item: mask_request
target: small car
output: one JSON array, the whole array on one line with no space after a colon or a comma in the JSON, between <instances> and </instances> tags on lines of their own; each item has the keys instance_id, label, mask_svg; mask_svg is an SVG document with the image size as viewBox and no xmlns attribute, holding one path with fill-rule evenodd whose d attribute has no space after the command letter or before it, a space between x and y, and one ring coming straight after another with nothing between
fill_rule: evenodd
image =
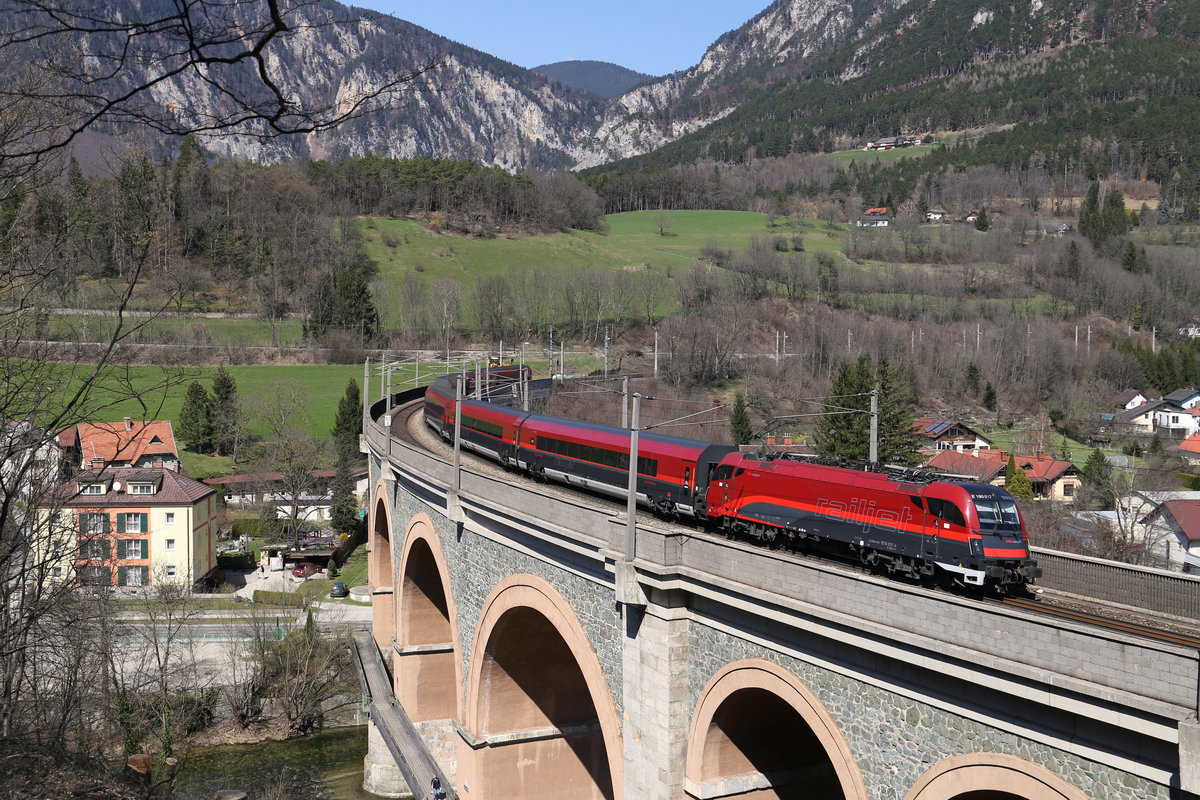
<instances>
[{"instance_id":1,"label":"small car","mask_svg":"<svg viewBox=\"0 0 1200 800\"><path fill-rule=\"evenodd\" d=\"M330 592L330 598L346 598L349 594L349 590L345 583L341 582L334 582L331 587Z\"/></svg>"},{"instance_id":2,"label":"small car","mask_svg":"<svg viewBox=\"0 0 1200 800\"><path fill-rule=\"evenodd\" d=\"M313 568L313 565L309 562L301 562L293 569L292 574L296 577L305 578Z\"/></svg>"}]
</instances>

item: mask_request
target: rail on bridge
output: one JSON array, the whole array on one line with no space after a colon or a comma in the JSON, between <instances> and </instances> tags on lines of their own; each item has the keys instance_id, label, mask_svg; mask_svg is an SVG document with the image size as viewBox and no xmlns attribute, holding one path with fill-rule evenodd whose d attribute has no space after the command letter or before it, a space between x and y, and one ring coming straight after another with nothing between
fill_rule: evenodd
<instances>
[{"instance_id":1,"label":"rail on bridge","mask_svg":"<svg viewBox=\"0 0 1200 800\"><path fill-rule=\"evenodd\" d=\"M436 762L425 747L418 731L404 710L397 702L392 690L392 683L374 638L369 631L356 631L353 636L353 653L363 694L369 700L369 715L383 739L414 798L435 800L431 789L432 779L436 776L442 788L441 797L457 800L457 796Z\"/></svg>"}]
</instances>

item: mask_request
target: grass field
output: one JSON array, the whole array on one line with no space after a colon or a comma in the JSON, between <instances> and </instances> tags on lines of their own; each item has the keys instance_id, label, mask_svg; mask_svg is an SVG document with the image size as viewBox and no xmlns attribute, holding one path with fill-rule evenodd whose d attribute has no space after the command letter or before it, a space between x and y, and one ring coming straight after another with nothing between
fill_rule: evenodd
<instances>
[{"instance_id":1,"label":"grass field","mask_svg":"<svg viewBox=\"0 0 1200 800\"><path fill-rule=\"evenodd\" d=\"M338 403L344 395L349 379L356 379L362 390L363 370L362 365L255 365L225 367L236 382L239 394L253 414L254 409L267 401L281 384L293 384L301 389L303 400L303 416L300 427L314 437L329 438ZM104 420L117 421L126 415L139 420L146 418L148 408L156 419L170 419L178 432L179 415L190 380L197 380L207 389L211 390L211 379L217 368L193 368L184 373L188 377L182 382L176 382L168 392L148 389L162 383L168 372L165 367L136 367L129 370L133 389L146 393L140 400L131 399L115 403L104 412ZM394 370L393 387L412 377L413 367L402 367ZM252 432L260 435L268 433L264 424L260 422L251 428ZM375 375L372 392L374 397L379 396L379 381Z\"/></svg>"},{"instance_id":2,"label":"grass field","mask_svg":"<svg viewBox=\"0 0 1200 800\"><path fill-rule=\"evenodd\" d=\"M607 216L608 231L601 233L581 231L538 235L476 239L431 233L423 223L406 220L371 219L367 221L368 253L379 265L381 278L397 285L415 274L429 283L445 278L457 279L469 287L476 279L536 266L551 271L569 271L584 268L617 269L636 263L667 274L687 269L710 239L723 248L740 254L752 235L790 235L798 230L784 227L769 229L764 214L732 211L669 211L671 223L660 236L654 212L634 212ZM825 235L823 225L814 220L805 225L805 247L836 250L838 243Z\"/></svg>"}]
</instances>

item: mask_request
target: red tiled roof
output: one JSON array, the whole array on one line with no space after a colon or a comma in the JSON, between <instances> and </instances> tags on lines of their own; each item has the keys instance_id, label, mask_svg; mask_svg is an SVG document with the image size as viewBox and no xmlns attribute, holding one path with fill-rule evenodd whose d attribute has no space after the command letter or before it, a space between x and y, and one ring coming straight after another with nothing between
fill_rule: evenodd
<instances>
[{"instance_id":1,"label":"red tiled roof","mask_svg":"<svg viewBox=\"0 0 1200 800\"><path fill-rule=\"evenodd\" d=\"M72 448L76 442L76 432L75 428L68 428L58 432L58 438L60 446L64 448Z\"/></svg>"},{"instance_id":2,"label":"red tiled roof","mask_svg":"<svg viewBox=\"0 0 1200 800\"><path fill-rule=\"evenodd\" d=\"M1182 532L1190 539L1200 539L1200 500L1191 500L1177 499L1168 501L1163 505L1175 520Z\"/></svg>"},{"instance_id":3,"label":"red tiled roof","mask_svg":"<svg viewBox=\"0 0 1200 800\"><path fill-rule=\"evenodd\" d=\"M1176 449L1188 452L1196 453L1200 453L1200 432L1189 436L1180 443Z\"/></svg>"},{"instance_id":4,"label":"red tiled roof","mask_svg":"<svg viewBox=\"0 0 1200 800\"><path fill-rule=\"evenodd\" d=\"M1034 456L1017 456L1015 460L1017 465L1025 470L1033 482L1053 482L1066 473L1076 471L1072 462L1060 460L1042 453L1038 453Z\"/></svg>"},{"instance_id":5,"label":"red tiled roof","mask_svg":"<svg viewBox=\"0 0 1200 800\"><path fill-rule=\"evenodd\" d=\"M61 487L66 497L62 504L69 507L156 506L192 505L215 492L213 488L169 469L161 468L110 468L98 471L84 471ZM153 495L131 495L125 490L130 481L137 483L155 483L158 487ZM79 485L107 482L109 491L102 495L79 495ZM119 482L122 491L112 490Z\"/></svg>"},{"instance_id":6,"label":"red tiled roof","mask_svg":"<svg viewBox=\"0 0 1200 800\"><path fill-rule=\"evenodd\" d=\"M1008 455L1000 450L978 449L964 452L949 450L940 451L926 462L925 467L949 473L972 476L981 482L991 482L1003 473L1007 465Z\"/></svg>"},{"instance_id":7,"label":"red tiled roof","mask_svg":"<svg viewBox=\"0 0 1200 800\"><path fill-rule=\"evenodd\" d=\"M77 429L83 465L87 466L97 458L108 464L118 461L134 463L140 458L147 455L172 456L178 458L172 427L169 421L126 421L110 423L80 424Z\"/></svg>"},{"instance_id":8,"label":"red tiled roof","mask_svg":"<svg viewBox=\"0 0 1200 800\"><path fill-rule=\"evenodd\" d=\"M956 474L976 476L982 482L990 482L1004 472L1010 455L1002 450L978 449L961 453L948 450L937 453L925 464L929 468ZM1023 469L1033 483L1053 483L1066 473L1076 470L1070 461L1063 461L1040 453L1034 456L1015 456L1015 464Z\"/></svg>"}]
</instances>

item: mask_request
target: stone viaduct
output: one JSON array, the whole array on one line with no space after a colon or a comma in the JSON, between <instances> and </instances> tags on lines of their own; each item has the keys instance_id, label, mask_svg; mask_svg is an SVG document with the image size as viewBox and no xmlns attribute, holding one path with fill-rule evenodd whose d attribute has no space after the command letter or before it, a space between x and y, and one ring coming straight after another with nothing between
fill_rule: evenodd
<instances>
[{"instance_id":1,"label":"stone viaduct","mask_svg":"<svg viewBox=\"0 0 1200 800\"><path fill-rule=\"evenodd\" d=\"M730 798L843 798L847 800L1134 800L1188 798L1200 789L1200 737L1196 717L1200 671L1197 651L1013 612L1004 606L899 583L836 565L713 537L688 527L638 526L634 559L625 559L626 515L585 498L557 499L523 478L498 479L464 468L456 478L451 463L388 436L403 419L381 400L365 409L364 436L370 467L369 548L375 638L392 670L394 692L464 799L493 800L544 798L655 800ZM394 779L395 765L372 731L366 788L383 791ZM416 391L393 395L393 408L420 399Z\"/></svg>"}]
</instances>

